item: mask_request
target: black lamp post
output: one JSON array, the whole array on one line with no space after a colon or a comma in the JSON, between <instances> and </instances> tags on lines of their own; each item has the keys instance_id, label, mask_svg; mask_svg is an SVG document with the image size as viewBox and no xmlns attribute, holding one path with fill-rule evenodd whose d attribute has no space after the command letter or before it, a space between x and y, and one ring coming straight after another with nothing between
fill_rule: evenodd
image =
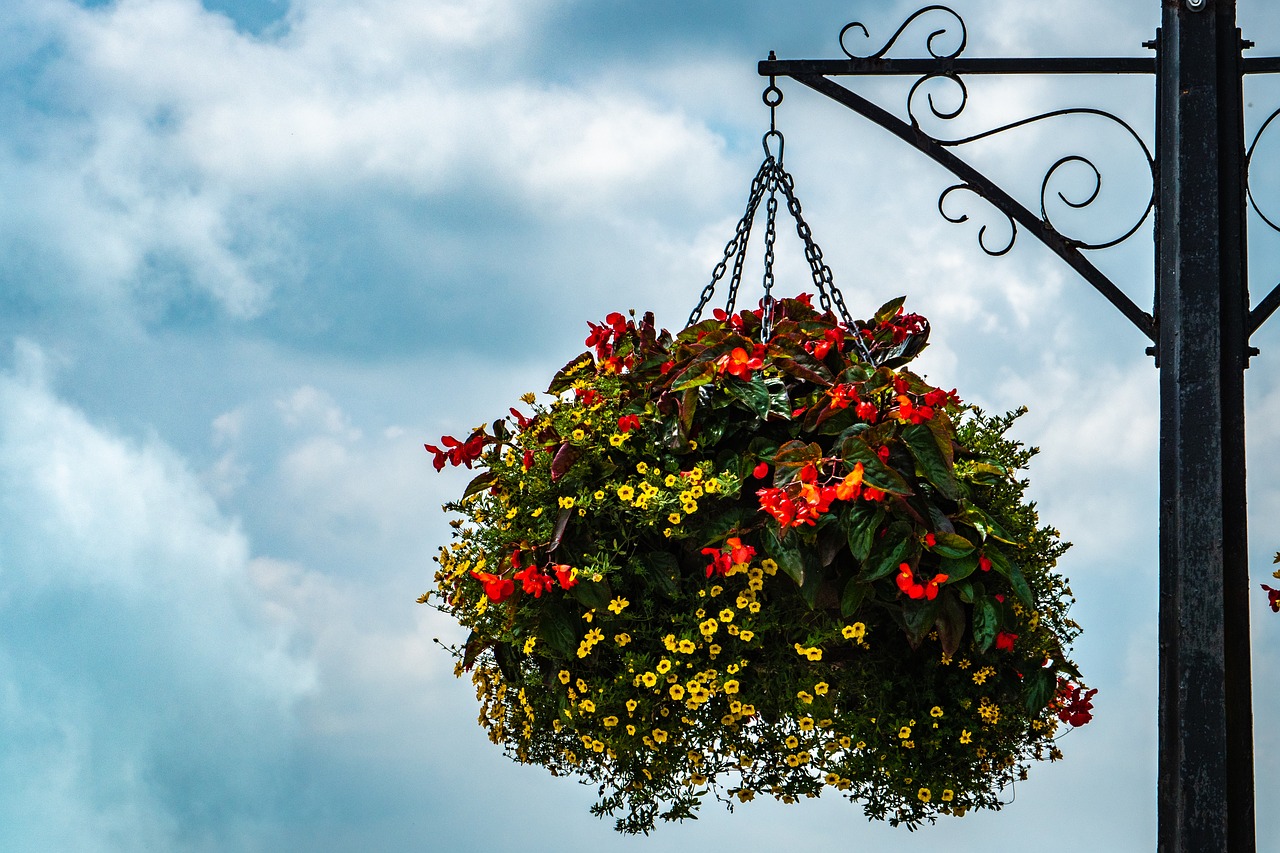
<instances>
[{"instance_id":1,"label":"black lamp post","mask_svg":"<svg viewBox=\"0 0 1280 853\"><path fill-rule=\"evenodd\" d=\"M851 23L840 33L845 60L763 60L758 71L768 77L790 77L869 118L950 170L961 182L943 191L938 207L950 221L942 203L956 190L978 194L1006 215L1016 238L1019 225L1055 251L1155 344L1148 349L1160 371L1161 422L1158 849L1163 853L1253 853L1255 847L1253 756L1249 629L1243 373L1252 353L1249 337L1280 305L1280 285L1251 310L1248 298L1246 208L1251 202L1247 171L1254 144L1280 112L1270 114L1247 149L1243 125L1242 79L1244 74L1280 71L1280 58L1244 58L1234 0L1161 0L1162 27L1148 46L1155 58L960 58L967 39L962 19L947 6L929 6L912 15L877 53L864 55L844 43L866 27ZM1066 162L1092 163L1080 156L1062 158L1051 167L1042 185L1040 214L1033 213L954 153L959 146L1028 123L1067 114L1099 115L1120 124L1140 144L1152 171L1152 197L1141 220L1117 240L1091 244L1060 233L1051 222L1044 203L1050 176ZM943 139L926 133L916 119L914 95L924 82L944 79L960 91L961 107L946 113L928 102L935 119L955 118L967 99L962 74L1153 74L1157 117L1154 157L1131 127L1113 114L1088 108L1058 110L962 139ZM1152 313L1144 312L1090 262L1083 252L1114 245L1132 235L1151 211L1155 211L1156 297ZM919 76L908 97L908 120L899 119L831 78L878 75ZM886 54L908 27L928 15L952 18L927 38L928 59L887 59ZM959 42L951 53L934 49L942 41ZM995 249L981 243L989 254L1004 254L1013 244Z\"/></svg>"}]
</instances>

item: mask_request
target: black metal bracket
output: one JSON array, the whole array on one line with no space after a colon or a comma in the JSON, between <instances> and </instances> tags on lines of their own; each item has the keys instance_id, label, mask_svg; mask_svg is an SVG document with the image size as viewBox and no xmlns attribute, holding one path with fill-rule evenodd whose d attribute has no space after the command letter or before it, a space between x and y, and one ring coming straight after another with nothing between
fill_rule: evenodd
<instances>
[{"instance_id":1,"label":"black metal bracket","mask_svg":"<svg viewBox=\"0 0 1280 853\"><path fill-rule=\"evenodd\" d=\"M986 225L979 230L978 242L987 255L1003 255L1012 248L1019 225L1059 256L1127 318L1148 340L1157 341L1155 313L1144 311L1086 257L1084 251L1116 246L1136 233L1154 209L1158 175L1154 156L1137 132L1126 121L1107 111L1084 107L1051 111L962 138L948 139L926 132L920 119L918 96L924 93L931 118L944 122L958 117L967 104L968 94L962 75L1155 75L1159 69L1155 57L960 58L968 40L964 20L950 7L931 4L908 17L888 41L871 54L859 54L847 41L859 31L865 40L869 31L859 22L849 23L839 33L844 59L770 59L759 62L759 75L791 78L849 108L916 148L956 176L961 182L943 190L937 207L944 218L957 224L969 220L967 215L949 215L944 205L954 192L965 191L983 198L1009 220L1010 240L999 249L988 246ZM1102 187L1102 173L1088 158L1078 155L1063 157L1050 166L1041 183L1040 212L1034 212L949 149L1040 121L1070 115L1091 116L1115 123L1139 146L1152 177L1152 195L1138 220L1115 239L1093 244L1065 234L1055 227L1048 212L1049 187L1058 169L1068 164L1081 164L1093 171L1094 189L1085 199L1073 200L1057 192L1058 201L1078 210L1095 202ZM907 97L908 121L900 118L830 78L843 76L917 76ZM925 44L929 57L891 59L885 56L911 26L930 13L951 18L928 32ZM1249 313L1248 333L1252 334L1280 305L1279 285ZM1242 58L1242 74L1280 73L1280 57ZM959 105L948 110L938 106L933 94L925 90L937 81L954 88L959 96ZM1279 109L1264 122L1249 148L1248 158L1277 115ZM1248 199L1266 224L1280 232L1280 227L1260 209L1251 192ZM946 40L955 43L950 51L937 46ZM1154 49L1156 40L1144 45Z\"/></svg>"}]
</instances>

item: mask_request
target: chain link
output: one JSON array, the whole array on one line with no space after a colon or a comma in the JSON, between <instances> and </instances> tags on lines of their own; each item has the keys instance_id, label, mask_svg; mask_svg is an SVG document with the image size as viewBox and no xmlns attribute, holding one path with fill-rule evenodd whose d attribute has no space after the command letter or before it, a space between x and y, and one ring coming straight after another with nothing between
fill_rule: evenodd
<instances>
[{"instance_id":1,"label":"chain link","mask_svg":"<svg viewBox=\"0 0 1280 853\"><path fill-rule=\"evenodd\" d=\"M714 294L716 286L725 274L730 260L734 259L734 272L730 284L730 305L735 301L751 228L759 204L772 172L772 158L766 158L752 182L745 214L738 223L734 235L727 244L722 257L713 270L711 281L704 287L698 303L691 313L686 325L691 326L699 322L703 310Z\"/></svg>"},{"instance_id":2,"label":"chain link","mask_svg":"<svg viewBox=\"0 0 1280 853\"><path fill-rule=\"evenodd\" d=\"M788 212L795 221L796 231L804 246L804 254L824 312L834 311L848 329L857 330L843 296L834 283L833 274L813 236L794 191L794 180L781 163L782 134L772 127L772 123L764 139L766 156L752 182L746 211L713 271L711 281L704 287L697 305L691 313L687 325L696 325L732 262L726 305L727 314L734 313L753 222L760 203L767 190L765 249L763 283L764 290L762 324L762 340L767 341L772 330L774 311L773 297L776 230L776 219L778 207L777 192L781 190L785 198ZM777 137L779 155L776 159L768 145L770 137ZM865 351L865 343L855 334L859 347Z\"/></svg>"}]
</instances>

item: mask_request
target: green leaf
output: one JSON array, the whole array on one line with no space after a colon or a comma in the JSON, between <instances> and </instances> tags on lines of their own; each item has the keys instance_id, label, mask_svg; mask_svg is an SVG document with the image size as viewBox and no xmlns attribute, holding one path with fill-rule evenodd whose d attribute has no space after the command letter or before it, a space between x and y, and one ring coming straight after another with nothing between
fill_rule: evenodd
<instances>
[{"instance_id":1,"label":"green leaf","mask_svg":"<svg viewBox=\"0 0 1280 853\"><path fill-rule=\"evenodd\" d=\"M939 572L948 575L947 584L955 584L967 578L978 569L978 556L975 552L967 555L957 558L945 558L940 561Z\"/></svg>"},{"instance_id":2,"label":"green leaf","mask_svg":"<svg viewBox=\"0 0 1280 853\"><path fill-rule=\"evenodd\" d=\"M473 478L464 491L462 498L464 499L487 489L499 478L496 471L486 471Z\"/></svg>"},{"instance_id":3,"label":"green leaf","mask_svg":"<svg viewBox=\"0 0 1280 853\"><path fill-rule=\"evenodd\" d=\"M498 642L494 646L494 653L496 662L504 678L511 683L519 683L520 679L519 663L513 648L507 643Z\"/></svg>"},{"instance_id":4,"label":"green leaf","mask_svg":"<svg viewBox=\"0 0 1280 853\"><path fill-rule=\"evenodd\" d=\"M905 428L902 432L903 438L924 475L945 497L955 500L961 496L960 487L955 478L949 452L945 454L936 439L935 433L923 424L915 424Z\"/></svg>"},{"instance_id":5,"label":"green leaf","mask_svg":"<svg viewBox=\"0 0 1280 853\"><path fill-rule=\"evenodd\" d=\"M573 624L562 607L553 600L549 601L544 600L541 607L537 635L543 642L561 658L568 658L575 654L578 638Z\"/></svg>"},{"instance_id":6,"label":"green leaf","mask_svg":"<svg viewBox=\"0 0 1280 853\"><path fill-rule=\"evenodd\" d=\"M974 545L966 538L954 533L939 532L934 534L936 544L930 549L944 559L954 559L964 557L974 552Z\"/></svg>"},{"instance_id":7,"label":"green leaf","mask_svg":"<svg viewBox=\"0 0 1280 853\"><path fill-rule=\"evenodd\" d=\"M956 587L960 601L967 604L973 604L976 599L982 595L975 590L975 583L965 580L957 584Z\"/></svg>"},{"instance_id":8,"label":"green leaf","mask_svg":"<svg viewBox=\"0 0 1280 853\"><path fill-rule=\"evenodd\" d=\"M940 605L939 599L931 601L910 601L904 604L903 615L905 620L908 640L913 649L918 647L928 633L934 628Z\"/></svg>"},{"instance_id":9,"label":"green leaf","mask_svg":"<svg viewBox=\"0 0 1280 853\"><path fill-rule=\"evenodd\" d=\"M967 501L961 501L961 513L958 517L975 528L984 538L989 537L1008 544L1016 544L997 522L981 509Z\"/></svg>"},{"instance_id":10,"label":"green leaf","mask_svg":"<svg viewBox=\"0 0 1280 853\"><path fill-rule=\"evenodd\" d=\"M559 394L573 386L574 376L589 366L594 364L594 358L590 352L585 352L570 361L556 374L548 388L548 394Z\"/></svg>"},{"instance_id":11,"label":"green leaf","mask_svg":"<svg viewBox=\"0 0 1280 853\"><path fill-rule=\"evenodd\" d=\"M650 582L663 594L670 598L676 598L679 593L680 569L677 558L669 552L661 551L650 551L639 556L632 564L632 571L641 575Z\"/></svg>"},{"instance_id":12,"label":"green leaf","mask_svg":"<svg viewBox=\"0 0 1280 853\"><path fill-rule=\"evenodd\" d=\"M863 466L863 482L890 494L909 495L911 491L904 478L895 470L885 465L867 443L860 435L850 435L839 444L839 453L851 468L857 463L861 462Z\"/></svg>"},{"instance_id":13,"label":"green leaf","mask_svg":"<svg viewBox=\"0 0 1280 853\"><path fill-rule=\"evenodd\" d=\"M819 465L823 457L822 447L816 443L807 443L797 440L785 442L778 450L773 459L775 465L774 486L781 487L793 481L807 465Z\"/></svg>"},{"instance_id":14,"label":"green leaf","mask_svg":"<svg viewBox=\"0 0 1280 853\"><path fill-rule=\"evenodd\" d=\"M701 362L696 361L691 364L677 377L673 381L670 389L674 392L683 391L711 383L717 376L717 371L714 363L709 361Z\"/></svg>"},{"instance_id":15,"label":"green leaf","mask_svg":"<svg viewBox=\"0 0 1280 853\"><path fill-rule=\"evenodd\" d=\"M896 573L903 562L910 562L918 542L907 533L902 532L903 525L893 524L885 535L877 540L864 564L861 579L867 583Z\"/></svg>"},{"instance_id":16,"label":"green leaf","mask_svg":"<svg viewBox=\"0 0 1280 853\"><path fill-rule=\"evenodd\" d=\"M878 323L882 323L894 317L900 308L905 304L905 295L891 300L883 304L873 315L873 319Z\"/></svg>"},{"instance_id":17,"label":"green leaf","mask_svg":"<svg viewBox=\"0 0 1280 853\"><path fill-rule=\"evenodd\" d=\"M872 585L854 578L847 583L843 592L840 603L842 617L851 617L856 613L866 599L873 591Z\"/></svg>"},{"instance_id":18,"label":"green leaf","mask_svg":"<svg viewBox=\"0 0 1280 853\"><path fill-rule=\"evenodd\" d=\"M811 611L815 608L818 596L824 581L823 575L820 571L814 570L813 566L807 565L800 588L800 595ZM806 565L811 561L805 560Z\"/></svg>"},{"instance_id":19,"label":"green leaf","mask_svg":"<svg viewBox=\"0 0 1280 853\"><path fill-rule=\"evenodd\" d=\"M805 578L804 560L799 550L788 545L780 539L774 525L767 525L762 539L766 553L776 561L779 567L799 586L803 586Z\"/></svg>"},{"instance_id":20,"label":"green leaf","mask_svg":"<svg viewBox=\"0 0 1280 853\"><path fill-rule=\"evenodd\" d=\"M1034 597L1021 571L1017 565L1009 561L1005 556L995 549L988 549L985 553L990 560L994 569L1008 580L1013 591L1025 606L1035 608Z\"/></svg>"},{"instance_id":21,"label":"green leaf","mask_svg":"<svg viewBox=\"0 0 1280 853\"><path fill-rule=\"evenodd\" d=\"M878 504L860 503L840 516L846 531L849 549L852 555L857 561L862 562L867 559L875 542L876 533L881 521L883 514Z\"/></svg>"},{"instance_id":22,"label":"green leaf","mask_svg":"<svg viewBox=\"0 0 1280 853\"><path fill-rule=\"evenodd\" d=\"M554 552L558 548L562 541L569 521L573 514L573 509L562 508L559 512L550 542L548 546L548 553Z\"/></svg>"},{"instance_id":23,"label":"green leaf","mask_svg":"<svg viewBox=\"0 0 1280 853\"><path fill-rule=\"evenodd\" d=\"M974 642L983 653L989 650L999 630L1000 614L998 603L993 597L983 596L976 601L973 613L973 628Z\"/></svg>"},{"instance_id":24,"label":"green leaf","mask_svg":"<svg viewBox=\"0 0 1280 853\"><path fill-rule=\"evenodd\" d=\"M607 581L597 582L579 579L579 582L570 588L569 592L575 599L588 608L604 611L613 597L612 591Z\"/></svg>"},{"instance_id":25,"label":"green leaf","mask_svg":"<svg viewBox=\"0 0 1280 853\"><path fill-rule=\"evenodd\" d=\"M469 635L464 647L463 666L464 670L470 670L479 654L491 645L493 642L476 631L472 631Z\"/></svg>"},{"instance_id":26,"label":"green leaf","mask_svg":"<svg viewBox=\"0 0 1280 853\"><path fill-rule=\"evenodd\" d=\"M1049 704L1054 695L1056 687L1056 678L1050 670L1041 668L1036 670L1027 678L1025 689L1026 708L1031 715L1036 715Z\"/></svg>"},{"instance_id":27,"label":"green leaf","mask_svg":"<svg viewBox=\"0 0 1280 853\"><path fill-rule=\"evenodd\" d=\"M768 419L770 411L770 390L765 386L762 376L757 374L751 381L747 382L728 380L722 383L720 387L729 395L738 400L749 410L762 420Z\"/></svg>"},{"instance_id":28,"label":"green leaf","mask_svg":"<svg viewBox=\"0 0 1280 853\"><path fill-rule=\"evenodd\" d=\"M776 416L788 419L791 417L792 406L787 384L782 377L771 376L764 379L764 384L769 393L769 405L768 412L769 416Z\"/></svg>"},{"instance_id":29,"label":"green leaf","mask_svg":"<svg viewBox=\"0 0 1280 853\"><path fill-rule=\"evenodd\" d=\"M944 588L939 598L940 604L936 623L943 652L947 655L953 655L959 649L965 629L965 613L959 599L951 589Z\"/></svg>"}]
</instances>

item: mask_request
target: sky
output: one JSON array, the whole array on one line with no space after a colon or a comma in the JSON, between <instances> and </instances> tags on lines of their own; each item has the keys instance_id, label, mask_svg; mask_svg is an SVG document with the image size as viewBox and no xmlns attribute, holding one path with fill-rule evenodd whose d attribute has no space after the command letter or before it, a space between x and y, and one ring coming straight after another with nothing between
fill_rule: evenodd
<instances>
[{"instance_id":1,"label":"sky","mask_svg":"<svg viewBox=\"0 0 1280 853\"><path fill-rule=\"evenodd\" d=\"M1155 848L1157 378L1143 337L1062 262L1024 233L1004 257L988 258L975 242L983 224L993 246L1007 225L978 199L950 198L951 225L936 210L948 174L867 121L787 80L777 118L805 214L856 317L901 294L933 323L933 344L917 364L931 380L992 411L1028 406L1016 436L1042 449L1029 474L1042 517L1076 544L1060 564L1078 597L1076 657L1097 694L1095 722L1060 741L1067 760L1035 768L1002 811L945 820L912 833L866 822L859 808L834 797L787 806L761 801L631 839L588 814L593 790L505 760L476 724L474 695L439 644L458 641L458 628L414 599L430 586L435 548L449 537L442 505L465 485L466 472L435 473L421 445L496 417L583 349L587 321L634 306L675 330L693 306L743 208L768 120L755 63L774 49L781 58L839 57L839 29L861 19L879 44L920 4L875 0L711 3L706 0L7 0L0 16L0 466L0 849L15 851L625 851L821 849L952 850L1130 851ZM1280 544L1280 325L1254 335L1261 352L1247 373L1256 740L1259 838L1277 838L1280 779L1280 624L1258 589ZM1091 152L1105 174L1100 199L1083 212L1050 207L1062 231L1096 239L1124 233L1151 193L1141 152L1108 124L1082 118L966 146L964 155L1034 209L1045 170L1063 153ZM1084 0L1074 3L957 2L969 30L965 56L1142 55L1158 24L1158 0ZM1066 105L1115 109L1152 145L1152 83L1146 79L972 80L956 136ZM1137 303L1150 307L1153 262L1150 221L1126 244L1091 256ZM1280 236L1251 214L1250 266L1255 303L1280 279ZM1240 0L1240 24L1260 55L1280 55L1280 11L1260 0ZM1280 222L1279 140L1273 131L1256 148L1254 193ZM1246 91L1249 137L1280 103L1280 82L1250 79ZM779 239L779 289L800 293L808 282L797 240ZM901 116L908 81L861 81L857 87ZM928 27L908 31L893 56L920 55ZM1088 194L1088 175L1063 170L1061 192Z\"/></svg>"}]
</instances>

